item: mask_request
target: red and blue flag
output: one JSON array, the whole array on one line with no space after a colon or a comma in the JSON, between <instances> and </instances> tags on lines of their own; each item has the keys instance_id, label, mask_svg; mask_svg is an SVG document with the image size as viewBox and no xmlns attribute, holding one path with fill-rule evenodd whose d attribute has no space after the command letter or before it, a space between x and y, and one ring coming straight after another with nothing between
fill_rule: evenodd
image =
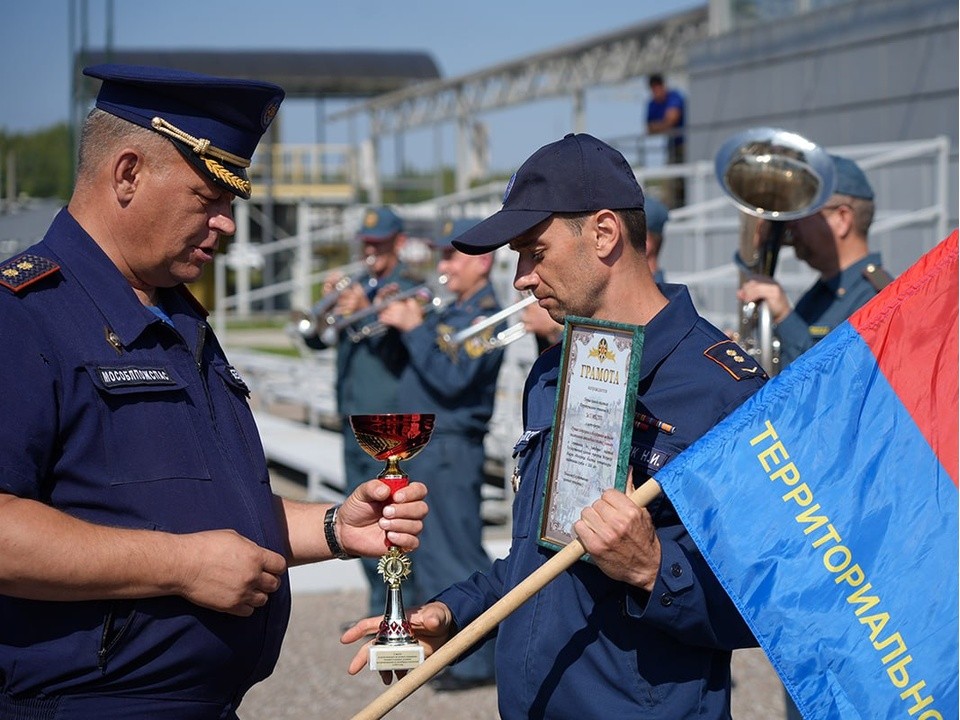
<instances>
[{"instance_id":1,"label":"red and blue flag","mask_svg":"<svg viewBox=\"0 0 960 720\"><path fill-rule=\"evenodd\" d=\"M958 317L958 237L956 231L878 295L656 476L697 544L745 618L806 719L958 718Z\"/></svg>"}]
</instances>

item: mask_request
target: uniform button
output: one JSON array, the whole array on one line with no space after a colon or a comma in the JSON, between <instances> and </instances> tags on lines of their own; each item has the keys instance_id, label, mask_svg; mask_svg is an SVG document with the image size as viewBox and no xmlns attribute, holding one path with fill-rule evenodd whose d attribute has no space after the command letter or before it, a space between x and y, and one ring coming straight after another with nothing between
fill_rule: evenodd
<instances>
[{"instance_id":1,"label":"uniform button","mask_svg":"<svg viewBox=\"0 0 960 720\"><path fill-rule=\"evenodd\" d=\"M671 573L674 578L679 578L683 573L683 569L679 563L674 563L671 567Z\"/></svg>"},{"instance_id":2,"label":"uniform button","mask_svg":"<svg viewBox=\"0 0 960 720\"><path fill-rule=\"evenodd\" d=\"M665 593L660 597L660 603L663 607L667 607L671 606L673 602L673 598L669 595Z\"/></svg>"}]
</instances>

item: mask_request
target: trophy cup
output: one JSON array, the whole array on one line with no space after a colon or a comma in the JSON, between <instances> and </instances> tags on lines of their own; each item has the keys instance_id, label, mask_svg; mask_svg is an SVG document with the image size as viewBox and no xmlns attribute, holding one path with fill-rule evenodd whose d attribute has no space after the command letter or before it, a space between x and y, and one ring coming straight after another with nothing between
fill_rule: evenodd
<instances>
[{"instance_id":1,"label":"trophy cup","mask_svg":"<svg viewBox=\"0 0 960 720\"><path fill-rule=\"evenodd\" d=\"M350 416L351 425L358 443L364 451L375 459L385 461L387 466L376 476L388 485L392 493L408 484L408 475L399 467L399 461L412 458L428 443L433 429L435 416L431 414L372 414ZM378 632L369 652L369 669L382 671L414 669L424 661L423 647L414 638L405 615L400 584L411 573L410 559L397 547L386 541L387 551L379 560L378 570L388 587L385 611Z\"/></svg>"}]
</instances>

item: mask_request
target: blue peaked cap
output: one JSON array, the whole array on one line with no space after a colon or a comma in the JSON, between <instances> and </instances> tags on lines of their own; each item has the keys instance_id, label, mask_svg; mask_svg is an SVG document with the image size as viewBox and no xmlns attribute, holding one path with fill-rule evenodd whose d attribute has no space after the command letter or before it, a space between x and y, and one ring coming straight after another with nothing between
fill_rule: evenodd
<instances>
[{"instance_id":1,"label":"blue peaked cap","mask_svg":"<svg viewBox=\"0 0 960 720\"><path fill-rule=\"evenodd\" d=\"M874 193L870 184L862 170L854 161L841 156L831 155L836 173L836 185L834 193L869 200L874 200Z\"/></svg>"},{"instance_id":2,"label":"blue peaked cap","mask_svg":"<svg viewBox=\"0 0 960 720\"><path fill-rule=\"evenodd\" d=\"M366 209L361 223L361 227L357 234L358 239L369 241L381 241L388 240L403 231L403 223L400 217L389 207L384 206Z\"/></svg>"},{"instance_id":3,"label":"blue peaked cap","mask_svg":"<svg viewBox=\"0 0 960 720\"><path fill-rule=\"evenodd\" d=\"M453 241L454 247L467 254L483 254L508 243L556 213L587 213L603 209L622 210L644 208L644 195L630 165L620 152L589 134L569 134L560 140L541 147L522 164L507 184L501 210L472 228Z\"/></svg>"},{"instance_id":4,"label":"blue peaked cap","mask_svg":"<svg viewBox=\"0 0 960 720\"><path fill-rule=\"evenodd\" d=\"M246 171L258 143L276 115L284 96L284 90L275 84L259 81L216 77L175 69L137 65L101 64L85 68L84 74L102 81L95 105L101 110L167 137L188 161L215 184L243 198L250 198L250 182Z\"/></svg>"},{"instance_id":5,"label":"blue peaked cap","mask_svg":"<svg viewBox=\"0 0 960 720\"><path fill-rule=\"evenodd\" d=\"M441 249L453 246L453 240L478 224L482 220L479 218L464 218L466 219L448 220L443 223L440 233L437 238L432 241L431 245L436 248Z\"/></svg>"},{"instance_id":6,"label":"blue peaked cap","mask_svg":"<svg viewBox=\"0 0 960 720\"><path fill-rule=\"evenodd\" d=\"M647 231L658 235L662 235L664 226L669 217L669 212L666 206L654 196L649 195L645 197L645 210Z\"/></svg>"}]
</instances>

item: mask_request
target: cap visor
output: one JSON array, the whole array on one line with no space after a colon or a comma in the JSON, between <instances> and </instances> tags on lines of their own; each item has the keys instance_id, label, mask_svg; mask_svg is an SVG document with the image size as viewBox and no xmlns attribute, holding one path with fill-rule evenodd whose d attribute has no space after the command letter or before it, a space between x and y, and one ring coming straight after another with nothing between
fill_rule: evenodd
<instances>
[{"instance_id":1,"label":"cap visor","mask_svg":"<svg viewBox=\"0 0 960 720\"><path fill-rule=\"evenodd\" d=\"M222 175L217 175L207 166L202 158L180 143L168 138L184 159L196 169L201 176L221 188L243 199L249 199L252 193L247 189L249 181L245 169L220 161L215 161L215 165L219 165L222 170Z\"/></svg>"},{"instance_id":2,"label":"cap visor","mask_svg":"<svg viewBox=\"0 0 960 720\"><path fill-rule=\"evenodd\" d=\"M454 247L465 254L476 255L490 252L508 243L553 215L553 211L515 210L501 210L469 229L452 241Z\"/></svg>"}]
</instances>

